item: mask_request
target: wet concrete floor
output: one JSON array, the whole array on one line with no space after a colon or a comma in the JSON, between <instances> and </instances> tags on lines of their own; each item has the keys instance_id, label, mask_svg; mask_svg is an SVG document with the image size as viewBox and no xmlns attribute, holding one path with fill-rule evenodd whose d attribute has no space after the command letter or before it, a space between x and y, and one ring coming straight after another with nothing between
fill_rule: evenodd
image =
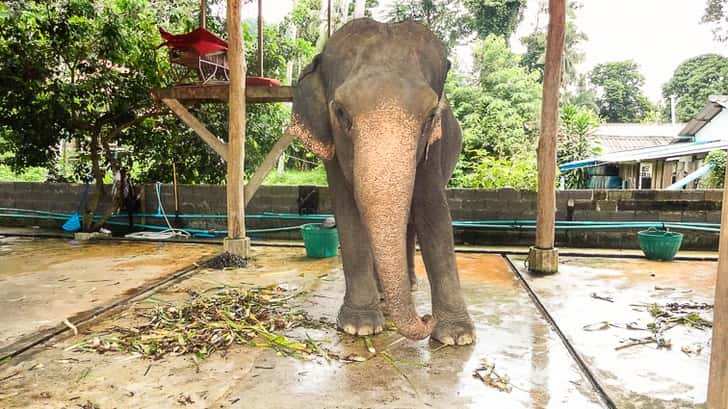
<instances>
[{"instance_id":1,"label":"wet concrete floor","mask_svg":"<svg viewBox=\"0 0 728 409\"><path fill-rule=\"evenodd\" d=\"M667 303L712 303L717 263L692 261L662 262L634 259L582 258L561 257L558 274L544 277L531 276L524 272L524 276L577 350L585 359L618 408L682 408L703 407L706 397L709 363L711 331L682 326L677 326L665 332L665 336L672 344L670 348L658 348L656 344L639 345L617 350L623 339L649 337L652 332L623 328L633 322L633 327L644 328L654 320L643 305L655 303L663 305ZM522 257L513 257L513 262L520 270L525 270ZM703 318L712 320L712 311L698 311ZM613 302L595 298L591 294L604 298L611 298ZM682 348L698 354L689 355Z\"/></svg>"},{"instance_id":2,"label":"wet concrete floor","mask_svg":"<svg viewBox=\"0 0 728 409\"><path fill-rule=\"evenodd\" d=\"M500 256L492 255L458 254L458 260L465 297L477 328L477 342L474 346L441 348L435 341L415 342L401 339L396 333L388 332L373 337L373 344L378 351L386 349L397 362L398 370L379 355L360 363L328 362L322 359L305 360L283 357L268 349L234 346L225 354L217 353L197 363L190 356L168 357L155 361L118 353L99 354L67 351L67 347L119 325L126 326L141 322L134 311L162 301L179 302L188 298L187 289L203 290L224 285L262 285L276 283L308 291L294 300L314 317L334 321L343 295L344 281L339 259L310 260L303 256L303 249L256 248L252 264L244 270L204 270L139 302L121 314L93 325L78 336L42 346L0 366L0 407L73 407L91 402L101 408L172 408L176 407L209 408L270 408L293 407L330 408L484 408L598 408L602 405L556 335L539 313ZM308 330L307 335L343 356L351 353L368 356L363 340L328 329ZM495 390L472 376L484 358L495 364L497 372L510 378L513 389L510 393ZM430 312L427 279L421 274L421 285L415 296L420 313ZM293 330L290 336L304 338L303 329Z\"/></svg>"},{"instance_id":3,"label":"wet concrete floor","mask_svg":"<svg viewBox=\"0 0 728 409\"><path fill-rule=\"evenodd\" d=\"M54 239L41 239L0 236L0 321L0 349L7 347L25 336L58 325L65 319L98 306L104 305L149 281L161 278L219 251L219 246L188 244L142 243L125 242L81 243L72 240Z\"/></svg>"}]
</instances>

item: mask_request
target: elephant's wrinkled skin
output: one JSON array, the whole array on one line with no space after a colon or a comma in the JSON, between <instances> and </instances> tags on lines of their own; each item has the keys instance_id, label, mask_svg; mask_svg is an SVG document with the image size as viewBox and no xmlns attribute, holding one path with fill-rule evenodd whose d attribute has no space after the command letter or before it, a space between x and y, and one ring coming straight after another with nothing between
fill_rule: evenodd
<instances>
[{"instance_id":1,"label":"elephant's wrinkled skin","mask_svg":"<svg viewBox=\"0 0 728 409\"><path fill-rule=\"evenodd\" d=\"M461 131L443 94L444 83L449 67L444 46L425 26L412 22L384 24L368 19L357 19L345 25L332 36L324 49L302 73L294 94L292 123L289 131L324 161L333 198L346 280L346 295L338 316L338 324L346 333L364 335L381 332L384 323L375 271L378 275L387 308L400 333L412 339L432 337L446 344L470 344L474 337L474 330L462 296L455 261L451 220L444 189L454 169L461 147ZM409 291L414 279L414 251L415 233L418 238L431 287L433 316L418 317Z\"/></svg>"}]
</instances>

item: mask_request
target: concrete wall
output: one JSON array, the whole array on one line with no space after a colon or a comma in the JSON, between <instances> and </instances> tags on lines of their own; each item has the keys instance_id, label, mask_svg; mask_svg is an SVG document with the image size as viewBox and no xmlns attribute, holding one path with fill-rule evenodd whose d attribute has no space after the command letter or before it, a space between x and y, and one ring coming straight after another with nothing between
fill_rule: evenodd
<instances>
[{"instance_id":1,"label":"concrete wall","mask_svg":"<svg viewBox=\"0 0 728 409\"><path fill-rule=\"evenodd\" d=\"M557 218L561 220L697 222L720 223L721 190L664 191L644 190L578 190L557 192ZM536 192L508 190L449 189L448 196L453 220L501 220L534 219L536 212ZM81 185L35 183L0 183L0 207L71 212L76 208L83 189ZM286 186L265 186L260 189L247 208L247 214L260 214L264 212L299 213L299 195L304 196L313 188ZM224 186L210 185L182 185L179 190L181 214L209 214L224 215L226 203ZM630 231L574 231L557 233L557 246L624 248L637 248L636 230ZM456 240L461 243L500 245L530 245L534 239L534 231L467 231L456 229ZM715 233L702 233L686 232L683 249L717 249L719 236ZM314 188L319 203L311 211L319 213L332 213L331 199L327 187ZM225 229L225 219L209 220L186 219L183 226L210 229ZM157 202L154 185L145 185L142 212L157 213ZM249 228L277 227L302 223L297 221L249 220ZM174 215L174 198L172 185L163 185L161 195L167 214ZM58 226L63 222L40 222L33 220L22 220L21 224L29 225ZM137 218L137 222L163 225L163 219ZM300 238L298 232L273 235L277 238ZM0 226L19 223L0 216ZM572 211L567 205L573 201Z\"/></svg>"}]
</instances>

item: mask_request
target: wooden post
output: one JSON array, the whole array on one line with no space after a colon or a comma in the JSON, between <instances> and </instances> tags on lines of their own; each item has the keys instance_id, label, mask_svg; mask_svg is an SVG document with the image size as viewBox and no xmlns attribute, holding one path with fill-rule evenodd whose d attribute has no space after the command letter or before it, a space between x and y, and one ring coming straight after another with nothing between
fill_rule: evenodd
<instances>
[{"instance_id":1,"label":"wooden post","mask_svg":"<svg viewBox=\"0 0 728 409\"><path fill-rule=\"evenodd\" d=\"M554 248L555 236L555 186L556 164L556 145L559 122L559 93L565 33L565 0L549 0L549 21L544 78L540 135L538 146L538 177L536 242L529 252L529 270L540 273L555 273L558 269L558 251Z\"/></svg>"},{"instance_id":2,"label":"wooden post","mask_svg":"<svg viewBox=\"0 0 728 409\"><path fill-rule=\"evenodd\" d=\"M263 77L263 44L263 25L262 8L262 4L263 0L258 0L258 39L258 61L257 72L259 77Z\"/></svg>"},{"instance_id":3,"label":"wooden post","mask_svg":"<svg viewBox=\"0 0 728 409\"><path fill-rule=\"evenodd\" d=\"M206 27L206 0L200 0L200 20L199 24L201 28L205 29Z\"/></svg>"},{"instance_id":4,"label":"wooden post","mask_svg":"<svg viewBox=\"0 0 728 409\"><path fill-rule=\"evenodd\" d=\"M230 70L229 93L229 127L227 173L227 216L228 236L225 240L225 250L233 254L246 258L248 254L249 241L245 235L244 202L243 194L244 178L244 152L246 117L245 86L246 63L244 53L244 46L242 34L241 0L227 0L228 57Z\"/></svg>"},{"instance_id":5,"label":"wooden post","mask_svg":"<svg viewBox=\"0 0 728 409\"><path fill-rule=\"evenodd\" d=\"M728 409L728 403L728 226L728 189L724 188L722 206L719 252L719 258L715 291L713 327L712 332L712 346L707 399L707 409ZM724 177L725 182L724 186L728 186L728 171Z\"/></svg>"},{"instance_id":6,"label":"wooden post","mask_svg":"<svg viewBox=\"0 0 728 409\"><path fill-rule=\"evenodd\" d=\"M327 41L329 37L330 39L331 33L331 0L328 0L327 5L328 3L327 14Z\"/></svg>"}]
</instances>

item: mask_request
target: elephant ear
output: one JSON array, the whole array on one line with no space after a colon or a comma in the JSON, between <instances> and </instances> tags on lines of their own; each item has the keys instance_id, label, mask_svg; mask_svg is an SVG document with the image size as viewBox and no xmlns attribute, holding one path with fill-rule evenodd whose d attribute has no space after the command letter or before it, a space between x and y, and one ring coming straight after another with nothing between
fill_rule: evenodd
<instances>
[{"instance_id":1,"label":"elephant ear","mask_svg":"<svg viewBox=\"0 0 728 409\"><path fill-rule=\"evenodd\" d=\"M335 152L332 133L329 120L328 105L326 101L320 67L321 55L320 53L303 71L295 88L293 97L292 120L287 132L300 140L309 150L322 159L331 160Z\"/></svg>"}]
</instances>

